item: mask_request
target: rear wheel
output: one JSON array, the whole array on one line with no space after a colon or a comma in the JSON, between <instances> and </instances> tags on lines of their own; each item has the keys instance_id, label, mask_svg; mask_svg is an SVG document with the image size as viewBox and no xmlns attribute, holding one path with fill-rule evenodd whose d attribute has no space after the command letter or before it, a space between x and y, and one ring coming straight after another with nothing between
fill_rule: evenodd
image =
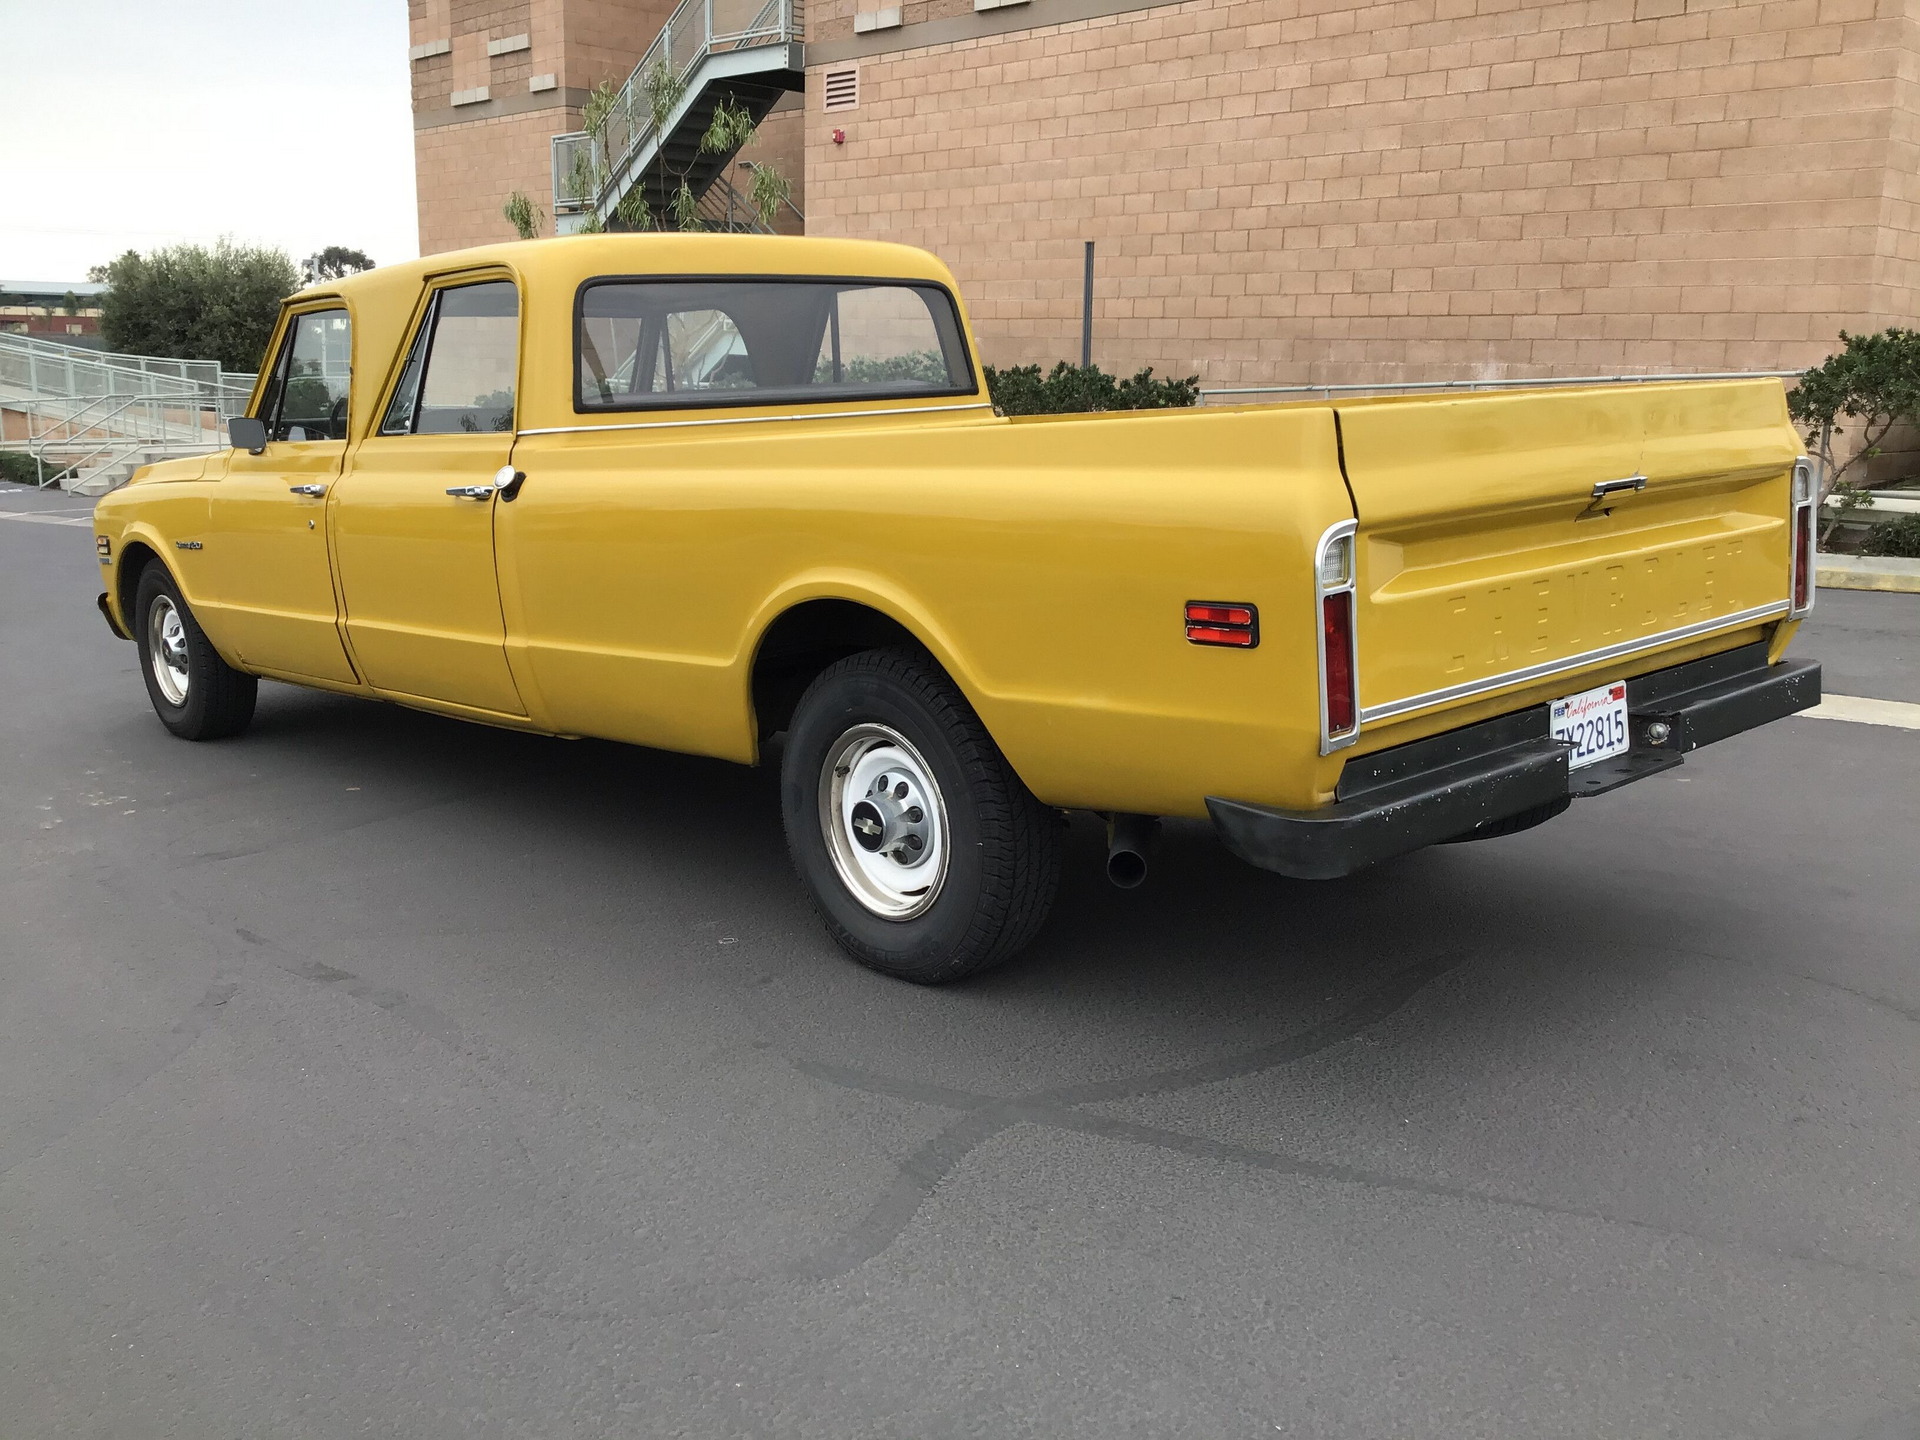
<instances>
[{"instance_id":1,"label":"rear wheel","mask_svg":"<svg viewBox=\"0 0 1920 1440\"><path fill-rule=\"evenodd\" d=\"M882 649L838 661L813 681L796 708L782 762L782 814L793 861L832 937L854 958L876 970L925 985L955 980L1008 960L1029 942L1046 917L1059 882L1059 827L1056 815L1038 802L1012 770L961 693L926 655Z\"/></svg>"},{"instance_id":2,"label":"rear wheel","mask_svg":"<svg viewBox=\"0 0 1920 1440\"><path fill-rule=\"evenodd\" d=\"M149 563L138 579L131 621L149 697L158 716L172 733L187 740L210 740L239 734L248 727L256 704L257 679L227 665L204 634L170 574L158 561Z\"/></svg>"}]
</instances>

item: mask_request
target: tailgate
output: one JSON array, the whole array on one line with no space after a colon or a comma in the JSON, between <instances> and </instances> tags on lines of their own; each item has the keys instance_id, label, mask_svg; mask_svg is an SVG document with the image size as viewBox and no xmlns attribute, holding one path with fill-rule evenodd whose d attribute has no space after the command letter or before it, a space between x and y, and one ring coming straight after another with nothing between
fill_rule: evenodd
<instances>
[{"instance_id":1,"label":"tailgate","mask_svg":"<svg viewBox=\"0 0 1920 1440\"><path fill-rule=\"evenodd\" d=\"M1792 464L1801 451L1778 380L1637 385L1358 402L1338 407L1344 462L1358 517L1358 677L1362 728L1504 692L1570 692L1588 681L1651 669L1649 657L1767 621L1788 611ZM1645 486L1592 499L1595 485L1645 475Z\"/></svg>"}]
</instances>

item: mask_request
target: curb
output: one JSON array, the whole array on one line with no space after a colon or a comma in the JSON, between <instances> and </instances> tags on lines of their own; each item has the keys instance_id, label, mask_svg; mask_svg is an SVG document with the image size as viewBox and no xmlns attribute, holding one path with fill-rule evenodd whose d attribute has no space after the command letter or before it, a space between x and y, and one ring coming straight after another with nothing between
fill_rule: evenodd
<instances>
[{"instance_id":1,"label":"curb","mask_svg":"<svg viewBox=\"0 0 1920 1440\"><path fill-rule=\"evenodd\" d=\"M1920 593L1920 559L1880 557L1842 556L1822 553L1816 557L1816 583L1820 589L1865 590Z\"/></svg>"}]
</instances>

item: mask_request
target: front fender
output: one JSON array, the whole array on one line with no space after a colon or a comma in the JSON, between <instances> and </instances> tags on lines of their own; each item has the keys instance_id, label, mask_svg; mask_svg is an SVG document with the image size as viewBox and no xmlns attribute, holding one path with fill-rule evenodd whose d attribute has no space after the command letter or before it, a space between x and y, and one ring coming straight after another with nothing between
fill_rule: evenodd
<instances>
[{"instance_id":1,"label":"front fender","mask_svg":"<svg viewBox=\"0 0 1920 1440\"><path fill-rule=\"evenodd\" d=\"M127 514L127 503L96 509L95 533L111 543L110 561L102 567L108 606L121 629L130 636L134 631L129 611L131 589L149 555L164 565L218 650L226 651L218 634L214 587L199 550L181 549L174 536L195 536L206 533L209 504L205 497L170 495L140 505L139 511Z\"/></svg>"}]
</instances>

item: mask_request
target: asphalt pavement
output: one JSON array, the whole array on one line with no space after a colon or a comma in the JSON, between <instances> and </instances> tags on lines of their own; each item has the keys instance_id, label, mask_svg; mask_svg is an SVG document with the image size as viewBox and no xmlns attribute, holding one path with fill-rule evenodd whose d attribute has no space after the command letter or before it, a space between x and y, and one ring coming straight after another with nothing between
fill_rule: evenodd
<instances>
[{"instance_id":1,"label":"asphalt pavement","mask_svg":"<svg viewBox=\"0 0 1920 1440\"><path fill-rule=\"evenodd\" d=\"M83 503L0 486L0 1435L25 1437L1517 1437L1913 1440L1920 1414L1920 731L1800 717L1733 740L1517 838L1430 851L1341 883L1295 883L1239 865L1198 824L1173 825L1141 890L1107 887L1094 825L1076 824L1061 903L1027 957L982 981L929 992L863 972L825 941L786 865L771 774L624 747L523 736L271 684L246 738L202 746L173 741L150 713L131 648L100 623L90 533ZM1828 593L1794 651L1827 659L1829 691L1920 702L1920 596Z\"/></svg>"}]
</instances>

